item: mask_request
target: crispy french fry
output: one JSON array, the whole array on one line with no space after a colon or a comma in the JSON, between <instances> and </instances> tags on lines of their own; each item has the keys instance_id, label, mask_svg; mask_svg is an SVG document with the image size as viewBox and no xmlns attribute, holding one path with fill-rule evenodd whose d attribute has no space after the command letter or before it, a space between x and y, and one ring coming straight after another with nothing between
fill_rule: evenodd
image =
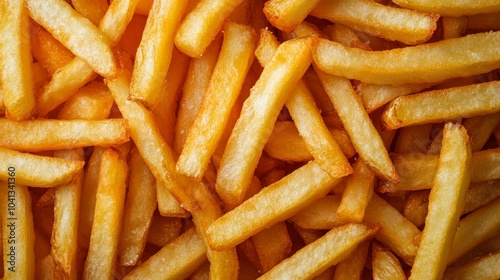
<instances>
[{"instance_id":1,"label":"crispy french fry","mask_svg":"<svg viewBox=\"0 0 500 280\"><path fill-rule=\"evenodd\" d=\"M94 81L83 87L69 99L65 103L58 113L58 119L68 119L66 120L75 119L100 120L107 119L110 113L114 101L108 88L101 82Z\"/></svg>"},{"instance_id":2,"label":"crispy french fry","mask_svg":"<svg viewBox=\"0 0 500 280\"><path fill-rule=\"evenodd\" d=\"M217 177L216 188L218 193L224 201L238 204L243 198L265 144L272 131L272 127L289 93L300 79L311 62L310 53L311 44L315 41L315 36L288 41L280 45L272 59L266 66L261 76L251 91L250 97L244 103L241 114L235 125L223 155Z\"/></svg>"},{"instance_id":3,"label":"crispy french fry","mask_svg":"<svg viewBox=\"0 0 500 280\"><path fill-rule=\"evenodd\" d=\"M74 9L83 16L90 20L94 25L98 26L100 22L105 14L109 6L107 0L90 0L92 1L84 0L71 0L71 3Z\"/></svg>"},{"instance_id":4,"label":"crispy french fry","mask_svg":"<svg viewBox=\"0 0 500 280\"><path fill-rule=\"evenodd\" d=\"M453 2L445 1L417 0L395 0L394 2L402 7L409 8L421 11L436 13L447 16L454 16L471 15L485 13L500 12L500 5L497 1L491 0L484 0L480 2L470 0L460 1L451 1Z\"/></svg>"},{"instance_id":5,"label":"crispy french fry","mask_svg":"<svg viewBox=\"0 0 500 280\"><path fill-rule=\"evenodd\" d=\"M359 244L349 257L337 264L335 270L335 274L333 280L362 279L362 276L365 264L369 249L370 241L366 241Z\"/></svg>"},{"instance_id":6,"label":"crispy french fry","mask_svg":"<svg viewBox=\"0 0 500 280\"><path fill-rule=\"evenodd\" d=\"M463 121L463 125L471 136L472 142L473 151L480 151L488 140L492 134L494 130L500 122L500 112L498 112L493 114L489 115L480 116L469 118Z\"/></svg>"},{"instance_id":7,"label":"crispy french fry","mask_svg":"<svg viewBox=\"0 0 500 280\"><path fill-rule=\"evenodd\" d=\"M84 164L84 161L79 161L60 159L18 152L16 151L3 148L0 148L0 158L3 158L0 162L0 170L8 170L9 166L17 169L16 173L15 182L16 182L22 185L28 185L34 187L52 187L69 183L73 178L82 168ZM7 183L9 179L7 172L2 172L0 175L0 180Z\"/></svg>"},{"instance_id":8,"label":"crispy french fry","mask_svg":"<svg viewBox=\"0 0 500 280\"><path fill-rule=\"evenodd\" d=\"M182 224L181 219L177 218L169 217L164 217L155 212L148 232L147 241L148 242L155 245L159 247L163 247L174 240L180 236L181 232Z\"/></svg>"},{"instance_id":9,"label":"crispy french fry","mask_svg":"<svg viewBox=\"0 0 500 280\"><path fill-rule=\"evenodd\" d=\"M429 209L426 218L425 225L419 247L411 273L410 279L441 279L448 261L448 257L452 249L453 237L457 229L458 222L464 206L465 200L465 196L470 180L470 173L469 168L472 155L472 148L466 131L463 126L451 123L446 123L444 130L443 142L439 160L438 166L429 198Z\"/></svg>"},{"instance_id":10,"label":"crispy french fry","mask_svg":"<svg viewBox=\"0 0 500 280\"><path fill-rule=\"evenodd\" d=\"M373 279L381 280L385 279L390 280L402 279L406 280L407 279L402 268L400 263L393 253L378 242L372 242L372 271Z\"/></svg>"},{"instance_id":11,"label":"crispy french fry","mask_svg":"<svg viewBox=\"0 0 500 280\"><path fill-rule=\"evenodd\" d=\"M156 183L153 175L137 150L134 149L131 153L130 164L130 173L127 194L123 215L123 224L118 251L119 265L129 266L136 265L139 261L145 247L149 230L157 204L156 197Z\"/></svg>"},{"instance_id":12,"label":"crispy french fry","mask_svg":"<svg viewBox=\"0 0 500 280\"><path fill-rule=\"evenodd\" d=\"M320 39L313 52L314 61L321 70L331 74L344 76L350 79L356 79L367 83L380 84L391 84L395 85L440 82L453 77L465 77L488 72L499 67L500 51L496 51L496 46L500 40L500 31L490 33L480 33L416 46L383 51L370 52L355 48L347 48L338 43ZM443 53L448 54L443 57Z\"/></svg>"},{"instance_id":13,"label":"crispy french fry","mask_svg":"<svg viewBox=\"0 0 500 280\"><path fill-rule=\"evenodd\" d=\"M126 187L126 183L128 172L127 164L120 154L111 148L107 148L102 155L100 166L99 181L97 189L95 207L95 212L90 239L89 249L85 263L83 273L83 279L92 279L101 278L112 279L115 266L115 260L118 254L118 247L119 237L122 221L123 210L125 202Z\"/></svg>"},{"instance_id":14,"label":"crispy french fry","mask_svg":"<svg viewBox=\"0 0 500 280\"><path fill-rule=\"evenodd\" d=\"M195 229L190 229L171 243L165 246L158 252L133 270L124 278L125 280L138 279L183 279L187 277L206 261L206 248L204 242L198 235ZM189 247L189 251L185 249Z\"/></svg>"},{"instance_id":15,"label":"crispy french fry","mask_svg":"<svg viewBox=\"0 0 500 280\"><path fill-rule=\"evenodd\" d=\"M31 29L31 48L32 54L47 72L52 75L60 68L64 66L70 62L74 57L72 53L58 41L49 33L41 27L37 25L32 24Z\"/></svg>"},{"instance_id":16,"label":"crispy french fry","mask_svg":"<svg viewBox=\"0 0 500 280\"><path fill-rule=\"evenodd\" d=\"M5 119L0 119L0 130L3 131L3 136L0 140L0 146L7 148L25 151L44 151L58 149L68 149L89 146L115 146L127 142L130 137L126 121L122 119L96 120L34 120L30 121L16 122Z\"/></svg>"},{"instance_id":17,"label":"crispy french fry","mask_svg":"<svg viewBox=\"0 0 500 280\"><path fill-rule=\"evenodd\" d=\"M256 42L256 37L255 33L251 27L234 23L227 23L224 27L224 39L220 53L211 78L197 114L192 124L181 153L177 162L176 168L178 173L200 180L206 169L212 155L215 151L230 117L231 109L235 103L241 90L246 75L249 70L254 58L253 54ZM233 79L226 79L229 75Z\"/></svg>"},{"instance_id":18,"label":"crispy french fry","mask_svg":"<svg viewBox=\"0 0 500 280\"><path fill-rule=\"evenodd\" d=\"M397 182L399 179L380 136L362 105L351 84L348 79L327 74L315 67L316 71L323 85L343 123L345 128L351 139L353 145L356 149L361 157L369 167L379 175L388 180Z\"/></svg>"},{"instance_id":19,"label":"crispy french fry","mask_svg":"<svg viewBox=\"0 0 500 280\"><path fill-rule=\"evenodd\" d=\"M291 257L287 259L278 265L258 279L288 279L311 278L321 273L331 266L345 259L358 244L376 234L379 228L357 223L352 223L346 225L334 228L325 235L314 242L308 245L297 252ZM304 262L305 258L309 261Z\"/></svg>"},{"instance_id":20,"label":"crispy french fry","mask_svg":"<svg viewBox=\"0 0 500 280\"><path fill-rule=\"evenodd\" d=\"M306 17L314 8L321 0L315 0L311 1L303 0L288 1L278 0L272 0L267 2L266 2L263 9L266 16L270 23L281 30L288 32L292 32Z\"/></svg>"},{"instance_id":21,"label":"crispy french fry","mask_svg":"<svg viewBox=\"0 0 500 280\"><path fill-rule=\"evenodd\" d=\"M13 1L5 0L0 2L0 10L4 11L0 21L0 31L5 37L5 41L0 44L0 75L0 82L2 89L5 107L5 115L9 118L17 121L31 118L34 113L35 107L35 96L33 88L33 80L31 68L32 61L30 47L30 30L28 12L22 0L17 0Z\"/></svg>"},{"instance_id":22,"label":"crispy french fry","mask_svg":"<svg viewBox=\"0 0 500 280\"><path fill-rule=\"evenodd\" d=\"M0 189L3 198L0 202L0 215L2 222L2 235L4 279L34 279L35 273L35 254L34 250L35 236L32 211L30 210L31 206L31 196L28 187L17 184L21 182L17 181L6 183L0 183ZM15 172L18 170L9 169L5 168L6 173ZM17 174L11 174L12 178L18 179Z\"/></svg>"},{"instance_id":23,"label":"crispy french fry","mask_svg":"<svg viewBox=\"0 0 500 280\"><path fill-rule=\"evenodd\" d=\"M457 267L448 268L443 275L443 279L447 280L450 279L496 279L500 278L500 250L494 253L473 261L463 266Z\"/></svg>"},{"instance_id":24,"label":"crispy french fry","mask_svg":"<svg viewBox=\"0 0 500 280\"><path fill-rule=\"evenodd\" d=\"M323 0L311 11L311 15L320 18L328 19L333 22L348 25L360 31L366 32L389 40L396 40L408 44L418 44L426 42L432 35L436 27L436 22L440 16L433 14L422 13L414 11L387 6L373 1L363 0L331 1ZM386 19L391 17L391 21Z\"/></svg>"}]
</instances>

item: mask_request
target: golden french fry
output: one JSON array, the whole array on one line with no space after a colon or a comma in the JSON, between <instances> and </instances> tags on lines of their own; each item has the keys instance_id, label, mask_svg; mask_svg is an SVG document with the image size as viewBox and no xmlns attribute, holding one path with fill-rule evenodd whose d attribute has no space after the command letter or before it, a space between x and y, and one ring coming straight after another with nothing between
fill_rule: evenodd
<instances>
[{"instance_id":1,"label":"golden french fry","mask_svg":"<svg viewBox=\"0 0 500 280\"><path fill-rule=\"evenodd\" d=\"M127 121L122 119L92 120L60 120L40 119L20 122L16 122L5 119L0 119L0 129L3 133L3 136L0 140L0 146L7 148L25 151L43 151L59 149L68 149L89 146L115 146L127 142L131 136L127 126Z\"/></svg>"},{"instance_id":2,"label":"golden french fry","mask_svg":"<svg viewBox=\"0 0 500 280\"><path fill-rule=\"evenodd\" d=\"M322 237L314 242L309 244L297 252L291 257L282 262L258 279L288 279L311 278L321 273L331 266L345 259L358 244L371 237L376 234L379 228L357 223L352 223L346 225L334 228Z\"/></svg>"},{"instance_id":3,"label":"golden french fry","mask_svg":"<svg viewBox=\"0 0 500 280\"><path fill-rule=\"evenodd\" d=\"M307 37L288 41L280 45L272 59L266 66L259 79L251 91L250 97L245 101L239 118L236 123L223 155L217 177L216 190L224 201L237 205L243 198L265 144L272 131L272 127L289 93L300 79L311 62L310 52L312 43L317 37Z\"/></svg>"},{"instance_id":4,"label":"golden french fry","mask_svg":"<svg viewBox=\"0 0 500 280\"><path fill-rule=\"evenodd\" d=\"M23 1L19 0L12 1L8 0L4 0L0 2L0 8L3 12L0 22L0 31L5 37L4 41L0 44L0 75L0 83L2 86L3 97L5 106L5 115L9 118L17 121L30 119L34 113L35 107L35 95L33 87L33 80L31 66L32 62L30 46L30 29L28 13Z\"/></svg>"},{"instance_id":5,"label":"golden french fry","mask_svg":"<svg viewBox=\"0 0 500 280\"><path fill-rule=\"evenodd\" d=\"M449 266L460 266L471 262L479 258L495 252L500 250L500 235L495 235L497 236L492 237L478 245L473 249L460 258Z\"/></svg>"},{"instance_id":6,"label":"golden french fry","mask_svg":"<svg viewBox=\"0 0 500 280\"><path fill-rule=\"evenodd\" d=\"M306 17L314 8L321 0L315 0L311 1L303 0L286 1L282 0L272 0L267 2L266 2L263 9L266 16L270 23L281 30L288 32L292 32Z\"/></svg>"},{"instance_id":7,"label":"golden french fry","mask_svg":"<svg viewBox=\"0 0 500 280\"><path fill-rule=\"evenodd\" d=\"M322 230L306 229L304 229L300 227L295 224L293 224L294 227L298 234L299 234L305 245L307 245L315 241L325 235L326 231Z\"/></svg>"},{"instance_id":8,"label":"golden french fry","mask_svg":"<svg viewBox=\"0 0 500 280\"><path fill-rule=\"evenodd\" d=\"M457 267L448 268L443 275L443 279L447 280L452 279L496 279L500 278L500 251L488 255L473 261L463 266Z\"/></svg>"},{"instance_id":9,"label":"golden french fry","mask_svg":"<svg viewBox=\"0 0 500 280\"><path fill-rule=\"evenodd\" d=\"M14 167L16 176L15 179L10 179L7 172L0 173L0 180L5 182L14 181L22 185L28 185L34 187L52 187L69 183L73 178L82 168L85 162L81 161L68 160L23 153L3 148L0 148L0 159L1 157L0 166L1 170L7 170Z\"/></svg>"},{"instance_id":10,"label":"golden french fry","mask_svg":"<svg viewBox=\"0 0 500 280\"><path fill-rule=\"evenodd\" d=\"M320 18L328 19L333 22L348 25L360 31L366 32L389 40L395 40L412 45L426 42L432 35L436 27L436 22L440 16L434 14L430 14L388 6L372 1L364 0L330 1L323 0L311 11L311 15ZM390 18L393 20L386 20Z\"/></svg>"},{"instance_id":11,"label":"golden french fry","mask_svg":"<svg viewBox=\"0 0 500 280\"><path fill-rule=\"evenodd\" d=\"M254 235L252 238L256 253L260 261L260 264L262 268L262 273L265 273L288 257L291 252L292 246L292 242L288 233L286 223L284 222L280 222L268 228Z\"/></svg>"},{"instance_id":12,"label":"golden french fry","mask_svg":"<svg viewBox=\"0 0 500 280\"><path fill-rule=\"evenodd\" d=\"M73 119L102 120L107 119L110 113L114 101L107 86L101 82L93 81L76 92L72 97L67 100L58 113L58 118L70 120Z\"/></svg>"},{"instance_id":13,"label":"golden french fry","mask_svg":"<svg viewBox=\"0 0 500 280\"><path fill-rule=\"evenodd\" d=\"M403 7L417 10L422 11L436 13L446 16L455 16L470 15L496 12L500 12L500 3L494 0L486 0L479 2L474 1L470 0L460 1L451 1L453 2L445 1L417 0L396 0L393 2Z\"/></svg>"},{"instance_id":14,"label":"golden french fry","mask_svg":"<svg viewBox=\"0 0 500 280\"><path fill-rule=\"evenodd\" d=\"M197 114L192 124L181 153L177 162L176 168L178 173L200 180L206 169L212 155L215 151L230 117L231 109L235 103L241 90L246 75L249 70L254 58L253 54L256 42L256 37L255 33L251 27L234 23L226 23L223 28L224 34L224 39L220 53L208 86ZM228 75L233 78L227 79Z\"/></svg>"},{"instance_id":15,"label":"golden french fry","mask_svg":"<svg viewBox=\"0 0 500 280\"><path fill-rule=\"evenodd\" d=\"M367 241L360 243L350 256L345 259L336 265L334 278L332 279L335 280L361 279L366 261L369 249L370 241Z\"/></svg>"},{"instance_id":16,"label":"golden french fry","mask_svg":"<svg viewBox=\"0 0 500 280\"><path fill-rule=\"evenodd\" d=\"M338 220L335 214L337 209L341 202L341 197L336 195L330 195L318 200L314 203L300 211L290 218L288 219L298 226L304 229L320 229L324 230L333 228L333 227L342 225L343 223Z\"/></svg>"},{"instance_id":17,"label":"golden french fry","mask_svg":"<svg viewBox=\"0 0 500 280\"><path fill-rule=\"evenodd\" d=\"M41 27L33 24L31 27L31 46L32 54L47 72L52 75L60 68L64 66L70 62L74 57L72 53L58 41L49 33Z\"/></svg>"},{"instance_id":18,"label":"golden french fry","mask_svg":"<svg viewBox=\"0 0 500 280\"><path fill-rule=\"evenodd\" d=\"M318 44L313 49L314 60L319 69L328 73L375 84L391 84L396 85L440 82L453 77L464 77L488 72L499 67L500 52L496 48L500 39L500 31L490 33L481 33L415 46L382 51L371 52L355 48L347 48L338 43L319 38ZM443 57L443 53L448 54Z\"/></svg>"},{"instance_id":19,"label":"golden french fry","mask_svg":"<svg viewBox=\"0 0 500 280\"><path fill-rule=\"evenodd\" d=\"M425 152L429 144L432 128L432 124L426 124L424 125L418 125L405 127L400 129L399 133L394 150L394 152L399 153L421 152Z\"/></svg>"},{"instance_id":20,"label":"golden french fry","mask_svg":"<svg viewBox=\"0 0 500 280\"><path fill-rule=\"evenodd\" d=\"M139 279L183 279L187 277L206 261L206 248L204 242L197 234L195 229L189 229L177 239L163 247L163 248L145 262L138 266L125 277L124 280ZM189 247L189 251L185 249Z\"/></svg>"},{"instance_id":21,"label":"golden french fry","mask_svg":"<svg viewBox=\"0 0 500 280\"><path fill-rule=\"evenodd\" d=\"M411 221L415 226L422 229L425 223L425 219L427 215L428 209L429 190L423 190L421 191L416 191L409 194L405 200L402 211L404 217Z\"/></svg>"},{"instance_id":22,"label":"golden french fry","mask_svg":"<svg viewBox=\"0 0 500 280\"><path fill-rule=\"evenodd\" d=\"M467 214L491 202L500 196L500 190L499 188L500 184L500 180L495 180L493 181L488 181L480 183L474 183L470 185L466 195L464 209L462 214Z\"/></svg>"},{"instance_id":23,"label":"golden french fry","mask_svg":"<svg viewBox=\"0 0 500 280\"><path fill-rule=\"evenodd\" d=\"M324 28L323 32L330 40L338 42L345 46L350 47L354 47L366 50L371 50L370 44L363 42L356 32L356 31L345 25L338 23L335 24L328 26Z\"/></svg>"},{"instance_id":24,"label":"golden french fry","mask_svg":"<svg viewBox=\"0 0 500 280\"><path fill-rule=\"evenodd\" d=\"M184 209L170 192L161 182L157 181L156 184L157 203L158 209L161 215L167 217L174 217L185 218L190 216L190 213Z\"/></svg>"},{"instance_id":25,"label":"golden french fry","mask_svg":"<svg viewBox=\"0 0 500 280\"><path fill-rule=\"evenodd\" d=\"M465 202L465 195L470 182L470 173L469 168L472 156L472 148L466 131L463 126L451 123L446 123L444 130L443 142L438 165L432 188L429 197L429 209L426 218L425 224L420 243L411 272L410 279L437 279L441 278L446 267L451 250L454 237L457 227Z\"/></svg>"},{"instance_id":26,"label":"golden french fry","mask_svg":"<svg viewBox=\"0 0 500 280\"><path fill-rule=\"evenodd\" d=\"M399 179L382 140L380 136L362 105L351 84L348 79L327 74L316 68L315 64L316 71L323 85L343 123L345 128L351 139L353 145L361 157L369 167L379 175L388 180L397 182Z\"/></svg>"},{"instance_id":27,"label":"golden french fry","mask_svg":"<svg viewBox=\"0 0 500 280\"><path fill-rule=\"evenodd\" d=\"M187 0L175 1L177 0L155 0L149 14L139 47L137 51L138 55L135 58L134 69L132 75L131 85L129 98L140 103L150 109L154 108L158 103L162 90L167 71L171 62L174 36L178 27L187 4Z\"/></svg>"},{"instance_id":28,"label":"golden french fry","mask_svg":"<svg viewBox=\"0 0 500 280\"><path fill-rule=\"evenodd\" d=\"M493 114L480 116L469 118L463 121L463 125L471 136L472 141L472 145L473 151L480 151L493 133L493 132L500 122L500 112L498 112Z\"/></svg>"},{"instance_id":29,"label":"golden french fry","mask_svg":"<svg viewBox=\"0 0 500 280\"><path fill-rule=\"evenodd\" d=\"M127 164L121 155L116 151L111 148L107 148L102 155L100 166L99 181L96 194L95 212L90 239L89 249L85 263L83 273L83 278L88 279L105 278L110 280L113 276L115 265L115 260L118 254L118 245L126 193L126 183L128 172Z\"/></svg>"},{"instance_id":30,"label":"golden french fry","mask_svg":"<svg viewBox=\"0 0 500 280\"><path fill-rule=\"evenodd\" d=\"M373 279L377 279L384 280L384 279L391 280L395 280L400 279L405 280L407 279L405 274L398 259L394 255L393 253L378 242L372 242L372 271Z\"/></svg>"},{"instance_id":31,"label":"golden french fry","mask_svg":"<svg viewBox=\"0 0 500 280\"><path fill-rule=\"evenodd\" d=\"M93 0L89 1L85 0L71 0L71 3L74 9L83 16L90 20L94 25L98 26L100 22L105 14L109 6L107 0Z\"/></svg>"},{"instance_id":32,"label":"golden french fry","mask_svg":"<svg viewBox=\"0 0 500 280\"><path fill-rule=\"evenodd\" d=\"M9 181L9 183L0 182L0 189L3 198L0 202L0 215L2 222L2 236L4 279L34 279L35 273L35 236L32 211L30 210L31 206L31 196L28 188L19 184L17 173L10 176L17 181ZM11 168L6 168L2 170L16 173L18 171Z\"/></svg>"},{"instance_id":33,"label":"golden french fry","mask_svg":"<svg viewBox=\"0 0 500 280\"><path fill-rule=\"evenodd\" d=\"M169 217L164 217L155 212L148 232L147 241L148 242L159 247L163 247L174 240L180 236L182 224L181 219L177 218Z\"/></svg>"},{"instance_id":34,"label":"golden french fry","mask_svg":"<svg viewBox=\"0 0 500 280\"><path fill-rule=\"evenodd\" d=\"M468 21L467 17L452 17L444 16L446 17L442 17L443 27L443 39L455 38L460 37L464 34L467 28L467 21Z\"/></svg>"}]
</instances>

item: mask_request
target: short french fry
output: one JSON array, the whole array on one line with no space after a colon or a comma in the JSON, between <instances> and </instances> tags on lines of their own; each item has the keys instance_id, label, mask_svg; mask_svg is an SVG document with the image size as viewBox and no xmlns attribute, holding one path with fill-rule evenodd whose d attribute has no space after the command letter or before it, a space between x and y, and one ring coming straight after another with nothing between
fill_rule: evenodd
<instances>
[{"instance_id":1,"label":"short french fry","mask_svg":"<svg viewBox=\"0 0 500 280\"><path fill-rule=\"evenodd\" d=\"M58 119L68 119L66 120L75 119L100 120L107 119L110 113L114 101L108 88L101 82L93 81L79 90L69 99L65 103L58 113Z\"/></svg>"},{"instance_id":2,"label":"short french fry","mask_svg":"<svg viewBox=\"0 0 500 280\"><path fill-rule=\"evenodd\" d=\"M41 27L33 24L31 27L31 44L32 54L47 72L52 75L60 68L64 66L70 62L74 57L72 53L58 41L49 33Z\"/></svg>"},{"instance_id":3,"label":"short french fry","mask_svg":"<svg viewBox=\"0 0 500 280\"><path fill-rule=\"evenodd\" d=\"M314 61L321 70L334 75L338 75L368 83L379 84L391 84L396 85L440 82L453 77L465 77L488 72L499 67L500 52L496 48L500 39L500 31L490 33L481 33L415 46L382 51L366 51L355 48L347 48L338 43L320 39L313 52ZM443 57L443 53L448 54Z\"/></svg>"},{"instance_id":4,"label":"short french fry","mask_svg":"<svg viewBox=\"0 0 500 280\"><path fill-rule=\"evenodd\" d=\"M399 261L392 252L379 243L374 241L372 244L372 271L373 279L379 280L383 280L385 279L390 280L394 280L401 279L406 280L406 277Z\"/></svg>"},{"instance_id":5,"label":"short french fry","mask_svg":"<svg viewBox=\"0 0 500 280\"><path fill-rule=\"evenodd\" d=\"M311 278L321 273L331 266L336 264L346 258L358 244L376 234L379 228L357 223L352 223L346 225L334 228L314 242L309 244L297 252L291 257L282 262L271 270L258 279L290 279Z\"/></svg>"},{"instance_id":6,"label":"short french fry","mask_svg":"<svg viewBox=\"0 0 500 280\"><path fill-rule=\"evenodd\" d=\"M41 156L25 153L3 148L0 148L0 170L9 170L9 168L15 168L15 182L22 185L28 185L32 187L52 187L69 183L78 172L82 169L85 162L81 161L70 160ZM6 172L0 172L0 181L7 182L12 181Z\"/></svg>"},{"instance_id":7,"label":"short french fry","mask_svg":"<svg viewBox=\"0 0 500 280\"><path fill-rule=\"evenodd\" d=\"M496 279L500 278L500 251L488 255L473 261L463 266L457 267L448 268L443 275L443 279L447 280L456 279Z\"/></svg>"},{"instance_id":8,"label":"short french fry","mask_svg":"<svg viewBox=\"0 0 500 280\"><path fill-rule=\"evenodd\" d=\"M465 200L465 195L470 182L470 173L469 168L472 155L472 148L466 131L463 126L451 123L447 123L444 129L443 142L439 160L438 166L429 198L429 209L426 218L425 225L413 267L412 267L410 279L440 279L442 276L448 262L448 257L452 249L453 238L457 229L458 222L464 206Z\"/></svg>"},{"instance_id":9,"label":"short french fry","mask_svg":"<svg viewBox=\"0 0 500 280\"><path fill-rule=\"evenodd\" d=\"M370 241L366 241L359 244L349 257L337 264L335 270L335 275L333 280L361 280L367 257L370 243Z\"/></svg>"},{"instance_id":10,"label":"short french fry","mask_svg":"<svg viewBox=\"0 0 500 280\"><path fill-rule=\"evenodd\" d=\"M0 9L3 13L0 19L0 32L6 37L0 45L0 81L2 89L5 107L5 115L9 118L17 121L30 119L34 113L35 107L35 95L33 87L33 80L31 66L32 62L30 46L30 30L28 12L22 0L4 0L0 2Z\"/></svg>"},{"instance_id":11,"label":"short french fry","mask_svg":"<svg viewBox=\"0 0 500 280\"><path fill-rule=\"evenodd\" d=\"M129 141L130 135L126 121L122 119L92 120L56 120L42 119L19 122L16 122L5 119L0 119L0 130L3 132L3 136L0 140L0 146L2 147L24 151L43 151L61 149L69 149L90 146L116 146Z\"/></svg>"},{"instance_id":12,"label":"short french fry","mask_svg":"<svg viewBox=\"0 0 500 280\"><path fill-rule=\"evenodd\" d=\"M91 21L94 25L98 26L100 22L105 14L109 6L107 0L90 0L92 1L84 0L71 0L71 3L74 9L79 13Z\"/></svg>"},{"instance_id":13,"label":"short french fry","mask_svg":"<svg viewBox=\"0 0 500 280\"><path fill-rule=\"evenodd\" d=\"M126 183L128 172L127 164L120 154L111 148L107 148L102 155L100 166L99 181L97 189L95 207L95 212L90 239L89 249L85 263L83 273L83 279L94 279L99 278L112 279L115 266L115 260L118 254L119 235L122 223L123 210L125 202L126 187Z\"/></svg>"},{"instance_id":14,"label":"short french fry","mask_svg":"<svg viewBox=\"0 0 500 280\"><path fill-rule=\"evenodd\" d=\"M264 8L264 12L267 18L272 25L286 32L292 32L306 17L314 8L321 0L315 0L311 1L303 0L286 1L282 0L272 0L265 3Z\"/></svg>"},{"instance_id":15,"label":"short french fry","mask_svg":"<svg viewBox=\"0 0 500 280\"><path fill-rule=\"evenodd\" d=\"M500 3L494 0L486 0L479 2L474 1L470 0L460 1L451 1L453 2L445 1L417 0L396 0L393 2L403 7L417 10L422 11L436 13L446 16L455 16L470 15L496 12L500 12Z\"/></svg>"}]
</instances>

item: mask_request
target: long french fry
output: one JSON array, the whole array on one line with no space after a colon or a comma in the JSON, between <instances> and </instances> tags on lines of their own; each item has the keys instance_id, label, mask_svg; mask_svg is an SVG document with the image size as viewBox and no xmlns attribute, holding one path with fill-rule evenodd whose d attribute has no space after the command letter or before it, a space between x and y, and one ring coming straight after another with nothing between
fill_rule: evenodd
<instances>
[{"instance_id":1,"label":"long french fry","mask_svg":"<svg viewBox=\"0 0 500 280\"><path fill-rule=\"evenodd\" d=\"M477 279L496 279L500 278L500 251L484 256L469 263L462 266L448 268L445 272L443 276L443 280L460 279L466 279L470 280Z\"/></svg>"},{"instance_id":2,"label":"long french fry","mask_svg":"<svg viewBox=\"0 0 500 280\"><path fill-rule=\"evenodd\" d=\"M321 0L315 0L311 1L303 0L286 1L282 0L272 0L265 3L264 8L264 12L267 18L273 26L275 26L281 30L288 32L292 32L306 17L314 8Z\"/></svg>"},{"instance_id":3,"label":"long french fry","mask_svg":"<svg viewBox=\"0 0 500 280\"><path fill-rule=\"evenodd\" d=\"M437 1L425 0L395 0L394 2L402 7L409 8L421 11L436 13L446 16L452 16L456 17L464 15L469 15L489 13L500 12L500 3L494 0L489 0L475 1L471 0L453 1L447 1L441 0Z\"/></svg>"},{"instance_id":4,"label":"long french fry","mask_svg":"<svg viewBox=\"0 0 500 280\"><path fill-rule=\"evenodd\" d=\"M320 39L313 53L314 61L319 68L328 73L375 84L391 84L395 85L438 82L455 77L465 77L488 72L500 66L500 52L496 47L500 41L500 32L481 33L410 47L400 48L384 51L366 51L355 48L347 48L338 43ZM443 57L443 53L448 54Z\"/></svg>"},{"instance_id":5,"label":"long french fry","mask_svg":"<svg viewBox=\"0 0 500 280\"><path fill-rule=\"evenodd\" d=\"M17 121L29 119L34 114L35 104L35 98L33 86L33 80L31 67L32 59L30 55L30 30L28 12L22 0L18 0L12 1L8 0L0 1L0 8L3 12L0 22L0 31L5 37L5 41L0 44L0 77L0 83L2 86L5 108L5 113L7 117Z\"/></svg>"},{"instance_id":6,"label":"long french fry","mask_svg":"<svg viewBox=\"0 0 500 280\"><path fill-rule=\"evenodd\" d=\"M32 54L47 72L52 75L60 68L64 66L70 62L74 57L72 53L51 35L51 34L41 27L36 25L31 25L31 44Z\"/></svg>"}]
</instances>

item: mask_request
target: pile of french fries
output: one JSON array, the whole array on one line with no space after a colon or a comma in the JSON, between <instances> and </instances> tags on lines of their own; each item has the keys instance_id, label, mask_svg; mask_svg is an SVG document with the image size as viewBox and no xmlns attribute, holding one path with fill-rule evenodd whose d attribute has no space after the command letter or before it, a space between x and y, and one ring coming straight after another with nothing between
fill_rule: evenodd
<instances>
[{"instance_id":1,"label":"pile of french fries","mask_svg":"<svg viewBox=\"0 0 500 280\"><path fill-rule=\"evenodd\" d=\"M0 276L4 279L266 279L500 279L500 1L361 0L0 0L0 234L2 238Z\"/></svg>"}]
</instances>

